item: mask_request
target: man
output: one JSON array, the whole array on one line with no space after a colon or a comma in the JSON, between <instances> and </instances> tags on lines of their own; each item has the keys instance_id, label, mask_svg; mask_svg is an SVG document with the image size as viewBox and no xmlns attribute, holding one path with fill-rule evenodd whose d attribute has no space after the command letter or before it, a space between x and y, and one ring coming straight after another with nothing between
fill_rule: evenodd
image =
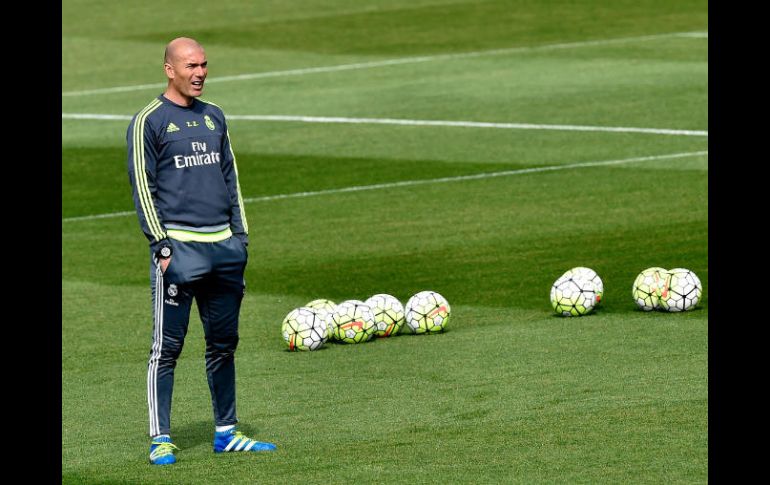
<instances>
[{"instance_id":1,"label":"man","mask_svg":"<svg viewBox=\"0 0 770 485\"><path fill-rule=\"evenodd\" d=\"M206 343L206 369L215 419L214 452L275 451L275 444L255 441L237 431L234 353L237 347L239 310L245 289L244 273L247 260L248 228L239 185L237 168L223 112L216 105L197 99L202 93L207 73L207 61L203 47L191 38L177 38L167 44L163 66L168 82L165 92L136 114L127 130L128 172L140 225L150 243L150 275L154 315L153 335L147 375L147 391L151 442L150 463L160 465L176 463L173 445L170 435L170 416L175 367L187 331L192 300L196 300L203 325Z\"/></svg>"}]
</instances>

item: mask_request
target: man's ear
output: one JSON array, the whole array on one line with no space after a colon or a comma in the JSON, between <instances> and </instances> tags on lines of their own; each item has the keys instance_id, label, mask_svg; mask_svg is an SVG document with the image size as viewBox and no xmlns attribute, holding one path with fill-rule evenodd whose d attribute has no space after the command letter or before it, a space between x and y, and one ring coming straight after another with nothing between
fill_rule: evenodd
<instances>
[{"instance_id":1,"label":"man's ear","mask_svg":"<svg viewBox=\"0 0 770 485\"><path fill-rule=\"evenodd\" d=\"M173 67L168 63L164 63L164 68L166 75L169 79L174 79L174 72Z\"/></svg>"}]
</instances>

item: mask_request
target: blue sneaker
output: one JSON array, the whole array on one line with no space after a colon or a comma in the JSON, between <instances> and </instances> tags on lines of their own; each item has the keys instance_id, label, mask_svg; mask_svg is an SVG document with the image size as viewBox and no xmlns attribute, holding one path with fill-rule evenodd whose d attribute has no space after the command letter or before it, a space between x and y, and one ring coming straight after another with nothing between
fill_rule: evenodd
<instances>
[{"instance_id":1,"label":"blue sneaker","mask_svg":"<svg viewBox=\"0 0 770 485\"><path fill-rule=\"evenodd\" d=\"M165 436L154 438L150 446L150 462L155 465L163 465L172 464L176 462L174 451L179 449L171 442L170 437Z\"/></svg>"},{"instance_id":2,"label":"blue sneaker","mask_svg":"<svg viewBox=\"0 0 770 485\"><path fill-rule=\"evenodd\" d=\"M248 438L234 428L223 432L215 432L213 447L215 453L227 452L246 451L275 451L276 445L266 442L261 442Z\"/></svg>"}]
</instances>

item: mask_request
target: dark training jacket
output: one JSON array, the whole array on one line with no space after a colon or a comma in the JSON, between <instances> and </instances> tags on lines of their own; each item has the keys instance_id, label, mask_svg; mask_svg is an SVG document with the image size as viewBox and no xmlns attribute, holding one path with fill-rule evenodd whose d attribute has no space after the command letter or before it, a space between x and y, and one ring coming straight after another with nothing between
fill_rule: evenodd
<instances>
[{"instance_id":1,"label":"dark training jacket","mask_svg":"<svg viewBox=\"0 0 770 485\"><path fill-rule=\"evenodd\" d=\"M196 98L188 108L178 105L160 95L134 116L127 130L128 160L128 173L140 225L154 251L168 236L168 230L178 230L187 233L217 233L228 230L248 244L248 228L238 178L236 162L231 146L224 114L218 106Z\"/></svg>"}]
</instances>

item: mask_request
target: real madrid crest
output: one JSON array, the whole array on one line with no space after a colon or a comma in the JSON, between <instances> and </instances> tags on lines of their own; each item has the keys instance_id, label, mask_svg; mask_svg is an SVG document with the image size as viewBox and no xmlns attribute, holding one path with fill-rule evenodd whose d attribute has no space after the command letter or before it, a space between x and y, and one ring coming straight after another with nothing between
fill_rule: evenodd
<instances>
[{"instance_id":1,"label":"real madrid crest","mask_svg":"<svg viewBox=\"0 0 770 485\"><path fill-rule=\"evenodd\" d=\"M211 119L208 115L205 115L204 118L205 123L208 128L213 131L214 129L215 131L215 125Z\"/></svg>"},{"instance_id":2,"label":"real madrid crest","mask_svg":"<svg viewBox=\"0 0 770 485\"><path fill-rule=\"evenodd\" d=\"M177 295L178 294L178 290L176 285L174 284L170 284L167 291L169 295L169 296L173 297Z\"/></svg>"}]
</instances>

